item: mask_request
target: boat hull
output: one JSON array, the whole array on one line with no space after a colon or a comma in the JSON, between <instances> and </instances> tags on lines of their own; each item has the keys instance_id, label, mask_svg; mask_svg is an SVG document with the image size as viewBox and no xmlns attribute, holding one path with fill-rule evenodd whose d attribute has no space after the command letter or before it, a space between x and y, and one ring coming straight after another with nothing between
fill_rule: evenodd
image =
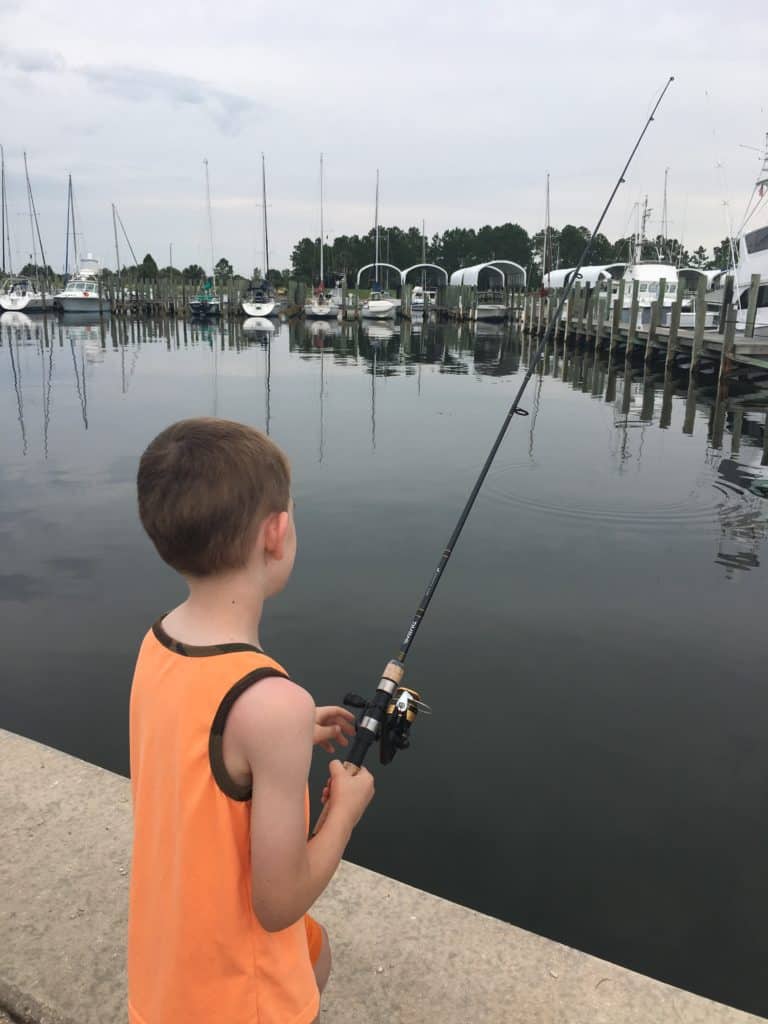
<instances>
[{"instance_id":1,"label":"boat hull","mask_svg":"<svg viewBox=\"0 0 768 1024\"><path fill-rule=\"evenodd\" d=\"M502 305L489 304L487 305L478 305L474 312L474 319L479 321L500 323L506 319L507 313L507 309Z\"/></svg>"},{"instance_id":2,"label":"boat hull","mask_svg":"<svg viewBox=\"0 0 768 1024\"><path fill-rule=\"evenodd\" d=\"M97 295L91 296L64 296L60 295L55 297L55 306L63 312L68 313L74 312L83 313L107 313L110 311L108 302Z\"/></svg>"},{"instance_id":3,"label":"boat hull","mask_svg":"<svg viewBox=\"0 0 768 1024\"><path fill-rule=\"evenodd\" d=\"M241 303L241 308L247 317L253 317L266 318L276 314L276 301L260 302L251 302L244 300Z\"/></svg>"},{"instance_id":4,"label":"boat hull","mask_svg":"<svg viewBox=\"0 0 768 1024\"><path fill-rule=\"evenodd\" d=\"M0 310L7 312L32 312L43 311L51 304L46 300L44 300L42 295L38 294L24 295L10 295L0 295Z\"/></svg>"},{"instance_id":5,"label":"boat hull","mask_svg":"<svg viewBox=\"0 0 768 1024\"><path fill-rule=\"evenodd\" d=\"M364 319L381 320L391 320L395 318L396 314L396 307L393 302L386 300L369 300L363 304L361 311L361 315Z\"/></svg>"},{"instance_id":6,"label":"boat hull","mask_svg":"<svg viewBox=\"0 0 768 1024\"><path fill-rule=\"evenodd\" d=\"M316 319L337 319L339 312L339 307L334 303L320 303L312 302L306 304L304 308L305 317Z\"/></svg>"},{"instance_id":7,"label":"boat hull","mask_svg":"<svg viewBox=\"0 0 768 1024\"><path fill-rule=\"evenodd\" d=\"M203 302L193 301L189 303L190 314L194 318L203 319L216 318L220 317L221 312L219 302Z\"/></svg>"}]
</instances>

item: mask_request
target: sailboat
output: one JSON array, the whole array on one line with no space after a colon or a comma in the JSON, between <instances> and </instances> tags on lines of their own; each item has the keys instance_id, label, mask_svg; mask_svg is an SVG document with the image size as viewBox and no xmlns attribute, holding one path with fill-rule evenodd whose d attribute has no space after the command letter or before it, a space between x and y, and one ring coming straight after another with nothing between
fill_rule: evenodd
<instances>
[{"instance_id":1,"label":"sailboat","mask_svg":"<svg viewBox=\"0 0 768 1024\"><path fill-rule=\"evenodd\" d=\"M3 290L0 294L0 309L9 312L24 312L28 313L44 311L50 303L50 295L46 294L45 286L40 284L37 254L37 246L39 241L42 263L45 268L46 263L28 171L26 151L24 161L32 245L32 259L35 270L35 279L11 275L4 283ZM0 171L2 198L3 222L3 231L6 232L8 223L5 178L4 153L0 147ZM7 252L10 260L10 244Z\"/></svg>"},{"instance_id":2,"label":"sailboat","mask_svg":"<svg viewBox=\"0 0 768 1024\"><path fill-rule=\"evenodd\" d=\"M325 285L324 262L324 172L323 153L320 157L320 284L312 298L305 303L304 312L306 317L326 319L330 318L337 318L339 313L339 305L326 290Z\"/></svg>"},{"instance_id":3,"label":"sailboat","mask_svg":"<svg viewBox=\"0 0 768 1024\"><path fill-rule=\"evenodd\" d=\"M378 279L379 273L380 252L379 235L379 172L377 168L376 177L375 214L375 247L374 278L369 299L361 306L361 316L366 319L395 319L397 304L382 288Z\"/></svg>"},{"instance_id":4,"label":"sailboat","mask_svg":"<svg viewBox=\"0 0 768 1024\"><path fill-rule=\"evenodd\" d=\"M266 191L265 164L264 154L262 152L262 197L263 219L263 239L265 268L263 279L251 285L241 303L241 308L247 317L265 318L276 314L276 302L273 290L269 282L269 256Z\"/></svg>"},{"instance_id":5,"label":"sailboat","mask_svg":"<svg viewBox=\"0 0 768 1024\"><path fill-rule=\"evenodd\" d=\"M216 292L216 286L213 233L208 163L207 157L204 161L206 188L206 198L210 245L210 252L212 275L210 284L206 281L202 289L189 301L189 308L192 316L198 318L208 318L220 316L221 311L219 298Z\"/></svg>"}]
</instances>

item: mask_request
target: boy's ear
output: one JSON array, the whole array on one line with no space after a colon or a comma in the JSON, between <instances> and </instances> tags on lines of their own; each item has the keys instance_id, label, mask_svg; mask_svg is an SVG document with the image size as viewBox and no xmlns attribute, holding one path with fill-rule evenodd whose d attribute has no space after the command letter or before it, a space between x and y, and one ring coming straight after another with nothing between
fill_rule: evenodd
<instances>
[{"instance_id":1,"label":"boy's ear","mask_svg":"<svg viewBox=\"0 0 768 1024\"><path fill-rule=\"evenodd\" d=\"M269 514L264 521L262 527L264 551L267 556L278 561L284 556L286 538L288 533L289 525L289 516L287 511L283 511Z\"/></svg>"}]
</instances>

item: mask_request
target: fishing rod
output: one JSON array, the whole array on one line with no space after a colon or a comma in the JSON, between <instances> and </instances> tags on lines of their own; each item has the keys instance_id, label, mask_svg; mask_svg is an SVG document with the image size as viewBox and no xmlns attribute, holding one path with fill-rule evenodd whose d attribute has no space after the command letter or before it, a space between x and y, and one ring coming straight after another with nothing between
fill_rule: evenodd
<instances>
[{"instance_id":1,"label":"fishing rod","mask_svg":"<svg viewBox=\"0 0 768 1024\"><path fill-rule=\"evenodd\" d=\"M675 76L670 76L654 105L637 139L576 266L566 282L555 311L530 362L529 366L438 563L403 639L397 656L388 662L372 698L368 699L352 693L346 695L343 704L360 710L355 737L344 761L344 768L353 775L358 773L371 746L378 740L380 745L380 762L385 765L391 762L397 751L408 747L410 730L418 712L430 713L431 709L422 700L419 692L402 685L405 671L405 662L414 639L481 488L514 415L527 415L527 411L519 408L521 398L560 320L565 303L591 250L593 242L636 154ZM325 816L324 810L315 828L315 833L321 826Z\"/></svg>"}]
</instances>

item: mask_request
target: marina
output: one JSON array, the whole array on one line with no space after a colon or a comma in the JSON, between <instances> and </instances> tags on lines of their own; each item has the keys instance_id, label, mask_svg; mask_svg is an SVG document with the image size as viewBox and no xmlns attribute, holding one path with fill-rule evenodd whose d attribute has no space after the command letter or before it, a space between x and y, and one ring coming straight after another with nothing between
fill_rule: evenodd
<instances>
[{"instance_id":1,"label":"marina","mask_svg":"<svg viewBox=\"0 0 768 1024\"><path fill-rule=\"evenodd\" d=\"M384 773L368 829L353 838L350 860L596 955L750 1011L765 1014L762 951L765 823L761 808L764 695L761 645L768 504L753 488L768 475L766 379L757 365L723 382L701 362L698 375L656 348L648 364L641 344L629 356L570 333L551 345L479 502L410 672L435 709L419 726L418 744ZM531 358L536 338L505 323L320 321L87 318L71 315L0 322L2 465L6 485L2 587L7 669L5 726L119 772L127 771L124 713L135 645L147 625L147 587L160 611L179 601L180 585L153 557L132 512L136 454L164 422L195 413L234 417L266 430L290 453L300 551L296 580L269 612L265 642L327 704L377 668L446 535L477 461ZM398 826L403 801L419 805L420 841L405 843ZM466 751L475 766L466 778L458 759ZM318 763L312 783L315 798L325 775ZM475 708L464 713L468 686Z\"/></svg>"}]
</instances>

